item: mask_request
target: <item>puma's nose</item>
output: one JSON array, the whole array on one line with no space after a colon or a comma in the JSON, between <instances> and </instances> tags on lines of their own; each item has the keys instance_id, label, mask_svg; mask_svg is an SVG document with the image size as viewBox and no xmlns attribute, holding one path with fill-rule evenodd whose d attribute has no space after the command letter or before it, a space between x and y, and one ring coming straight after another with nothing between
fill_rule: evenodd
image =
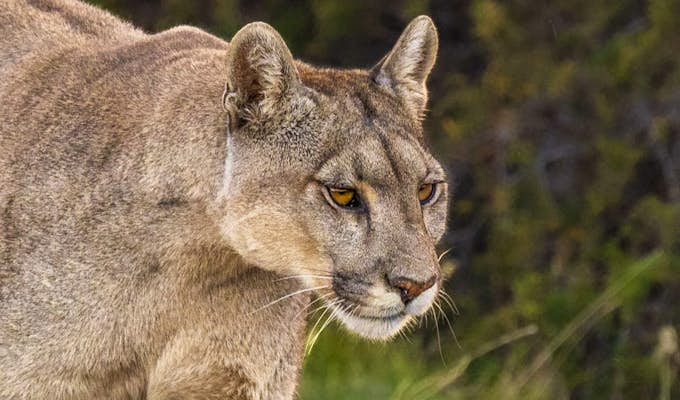
<instances>
[{"instance_id":1,"label":"puma's nose","mask_svg":"<svg viewBox=\"0 0 680 400\"><path fill-rule=\"evenodd\" d=\"M406 278L401 277L394 280L390 282L392 286L400 290L401 298L404 304L408 304L410 302L422 293L433 286L437 279L436 275L431 277L431 278L424 282L419 282Z\"/></svg>"}]
</instances>

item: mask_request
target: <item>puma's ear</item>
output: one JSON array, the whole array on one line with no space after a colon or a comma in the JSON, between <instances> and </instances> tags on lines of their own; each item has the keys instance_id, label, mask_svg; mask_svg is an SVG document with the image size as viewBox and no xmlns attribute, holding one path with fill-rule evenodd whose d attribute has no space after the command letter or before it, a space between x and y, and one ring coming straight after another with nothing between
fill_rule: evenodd
<instances>
[{"instance_id":1,"label":"puma's ear","mask_svg":"<svg viewBox=\"0 0 680 400\"><path fill-rule=\"evenodd\" d=\"M235 34L229 46L227 71L228 75L227 89L225 93L225 107L235 106L240 117L247 119L259 115L266 115L274 111L280 103L300 85L300 80L291 54L283 39L274 28L264 22L255 22L246 25Z\"/></svg>"},{"instance_id":2,"label":"puma's ear","mask_svg":"<svg viewBox=\"0 0 680 400\"><path fill-rule=\"evenodd\" d=\"M371 75L375 82L393 89L413 111L418 118L423 118L427 101L427 95L426 80L435 62L438 46L438 36L436 28L432 20L426 16L418 16L406 28L391 51L371 70Z\"/></svg>"}]
</instances>

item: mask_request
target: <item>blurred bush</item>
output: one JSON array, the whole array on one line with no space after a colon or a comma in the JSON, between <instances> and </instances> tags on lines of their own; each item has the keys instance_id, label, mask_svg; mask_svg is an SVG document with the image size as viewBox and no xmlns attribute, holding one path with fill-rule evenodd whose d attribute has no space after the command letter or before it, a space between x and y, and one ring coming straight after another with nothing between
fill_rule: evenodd
<instances>
[{"instance_id":1,"label":"blurred bush","mask_svg":"<svg viewBox=\"0 0 680 400\"><path fill-rule=\"evenodd\" d=\"M679 0L601 2L578 0L539 2L523 0L405 0L391 1L252 0L149 1L97 0L98 4L153 32L178 24L193 24L228 39L239 27L252 20L266 20L280 31L297 57L313 63L345 67L369 67L389 49L409 19L421 13L433 16L441 35L440 59L430 83L431 109L427 125L433 149L448 168L453 184L450 230L440 247L453 250L442 261L454 273L445 286L458 304L460 315L445 309L459 337L460 348L447 331L445 318L439 316L437 333L433 320L394 344L366 343L334 328L324 333L308 359L300 392L303 399L464 398L679 399L677 330L680 323L680 55Z\"/></svg>"}]
</instances>

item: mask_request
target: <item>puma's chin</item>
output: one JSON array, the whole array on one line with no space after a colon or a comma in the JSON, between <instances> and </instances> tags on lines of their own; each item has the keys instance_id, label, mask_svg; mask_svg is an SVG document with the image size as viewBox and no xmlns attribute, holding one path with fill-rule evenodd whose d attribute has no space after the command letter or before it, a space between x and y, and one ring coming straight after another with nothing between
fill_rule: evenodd
<instances>
[{"instance_id":1,"label":"puma's chin","mask_svg":"<svg viewBox=\"0 0 680 400\"><path fill-rule=\"evenodd\" d=\"M397 334L411 320L411 316L403 312L389 316L381 317L368 317L348 313L338 308L333 307L333 312L344 325L349 330L363 337L376 340L386 340L391 338Z\"/></svg>"}]
</instances>

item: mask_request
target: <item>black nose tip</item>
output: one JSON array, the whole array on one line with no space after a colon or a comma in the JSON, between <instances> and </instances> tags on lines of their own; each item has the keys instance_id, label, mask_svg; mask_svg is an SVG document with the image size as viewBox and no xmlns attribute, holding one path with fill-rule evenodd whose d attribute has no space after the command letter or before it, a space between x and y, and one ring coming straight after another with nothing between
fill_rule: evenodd
<instances>
[{"instance_id":1,"label":"black nose tip","mask_svg":"<svg viewBox=\"0 0 680 400\"><path fill-rule=\"evenodd\" d=\"M406 278L398 278L391 282L392 286L400 290L401 298L405 305L407 304L422 293L433 286L435 284L437 277L433 276L425 282L417 282L413 280Z\"/></svg>"}]
</instances>

